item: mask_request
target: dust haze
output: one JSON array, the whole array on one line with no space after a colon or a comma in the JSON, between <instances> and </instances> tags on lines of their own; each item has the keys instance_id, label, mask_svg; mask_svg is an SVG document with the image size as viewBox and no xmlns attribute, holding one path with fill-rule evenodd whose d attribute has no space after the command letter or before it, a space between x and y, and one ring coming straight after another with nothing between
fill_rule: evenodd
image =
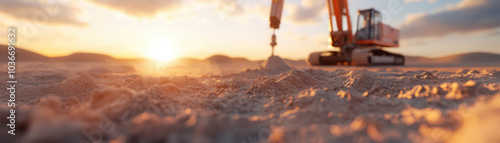
<instances>
[{"instance_id":1,"label":"dust haze","mask_svg":"<svg viewBox=\"0 0 500 143\"><path fill-rule=\"evenodd\" d=\"M243 58L235 58L219 55L202 60L186 59L163 63L129 61L95 62L76 62L71 60L52 62L25 61L18 64L17 110L16 136L0 134L1 138L6 142L229 142L423 142L498 142L499 138L493 127L500 125L499 111L500 107L500 66L493 64L479 66L446 64L442 65L430 65L416 64L399 67L394 66L368 67L330 66L310 67L300 60L296 61L272 57L265 61L250 61ZM8 116L8 107L2 104L0 112L2 116ZM1 130L7 130L8 126L1 126ZM2 97L2 102L8 100Z\"/></svg>"}]
</instances>

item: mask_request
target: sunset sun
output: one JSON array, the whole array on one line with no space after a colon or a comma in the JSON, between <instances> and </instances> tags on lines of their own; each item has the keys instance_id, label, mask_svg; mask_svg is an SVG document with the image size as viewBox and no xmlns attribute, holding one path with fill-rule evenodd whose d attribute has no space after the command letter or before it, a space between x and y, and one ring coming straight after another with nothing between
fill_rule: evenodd
<instances>
[{"instance_id":1,"label":"sunset sun","mask_svg":"<svg viewBox=\"0 0 500 143\"><path fill-rule=\"evenodd\" d=\"M147 52L147 57L155 60L164 62L165 61L169 61L178 58L179 56L178 52L176 51L176 47L172 46L172 45L165 42L156 42L152 43Z\"/></svg>"}]
</instances>

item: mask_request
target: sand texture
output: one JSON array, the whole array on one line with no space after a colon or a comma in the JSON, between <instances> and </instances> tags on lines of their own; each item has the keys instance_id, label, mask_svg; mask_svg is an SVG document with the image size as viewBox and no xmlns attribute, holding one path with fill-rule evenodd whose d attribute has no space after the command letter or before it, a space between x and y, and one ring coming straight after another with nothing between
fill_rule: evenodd
<instances>
[{"instance_id":1,"label":"sand texture","mask_svg":"<svg viewBox=\"0 0 500 143\"><path fill-rule=\"evenodd\" d=\"M500 142L500 135L497 129L500 125L500 70L496 67L303 67L285 64L280 57L271 57L260 65L256 63L253 68L229 72L220 70L210 70L217 64L212 64L212 68L189 69L209 72L194 76L160 76L156 74L144 74L143 67L125 64L70 63L48 63L28 62L19 65L19 80L17 98L17 111L16 136L11 136L5 133L0 134L1 142L165 142L241 143L270 142L276 143L314 142ZM0 114L2 123L7 123L8 109L5 105L0 105ZM6 131L7 127L3 125L0 130ZM2 102L6 102L6 98L2 96ZM172 72L159 70L154 72Z\"/></svg>"}]
</instances>

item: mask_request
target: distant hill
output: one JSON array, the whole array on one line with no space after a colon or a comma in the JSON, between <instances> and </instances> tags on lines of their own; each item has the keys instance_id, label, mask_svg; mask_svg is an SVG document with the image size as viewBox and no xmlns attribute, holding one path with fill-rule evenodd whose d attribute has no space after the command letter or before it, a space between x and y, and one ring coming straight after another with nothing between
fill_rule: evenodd
<instances>
[{"instance_id":1,"label":"distant hill","mask_svg":"<svg viewBox=\"0 0 500 143\"><path fill-rule=\"evenodd\" d=\"M204 60L205 61L207 61L211 63L215 63L219 64L226 63L236 63L247 62L251 62L248 59L244 58L233 58L223 55L214 55Z\"/></svg>"},{"instance_id":2,"label":"distant hill","mask_svg":"<svg viewBox=\"0 0 500 143\"><path fill-rule=\"evenodd\" d=\"M180 58L176 60L178 62L190 64L188 63L199 63L203 61L198 59L192 58Z\"/></svg>"},{"instance_id":3,"label":"distant hill","mask_svg":"<svg viewBox=\"0 0 500 143\"><path fill-rule=\"evenodd\" d=\"M500 65L500 54L477 52L470 53L458 54L437 58L430 58L414 56L405 56L407 65ZM45 62L143 62L150 61L147 59L116 59L108 55L92 53L75 53L70 55L58 57L49 57L21 48L16 47L16 61L21 62L28 62L32 61ZM215 55L202 60L191 58L180 58L176 60L177 63L184 64L206 64L207 62L213 64L222 64L256 63L256 62L260 63L264 60L255 61L251 61L245 58L235 58L223 55ZM0 54L0 62L4 63L8 61L7 57L8 47L4 45L0 45L0 51L5 54ZM306 64L305 60L297 60L283 59L287 64L305 66Z\"/></svg>"},{"instance_id":4,"label":"distant hill","mask_svg":"<svg viewBox=\"0 0 500 143\"><path fill-rule=\"evenodd\" d=\"M465 63L469 64L480 63L500 63L500 54L487 53L481 52L476 52L472 53L458 54L435 59L437 63Z\"/></svg>"},{"instance_id":5,"label":"distant hill","mask_svg":"<svg viewBox=\"0 0 500 143\"><path fill-rule=\"evenodd\" d=\"M45 56L31 51L16 47L16 61L20 62L35 61L46 61L50 60L50 58ZM1 52L0 55L0 60L3 64L4 63L8 61L7 55L8 57L8 46L4 45L0 45Z\"/></svg>"},{"instance_id":6,"label":"distant hill","mask_svg":"<svg viewBox=\"0 0 500 143\"><path fill-rule=\"evenodd\" d=\"M110 56L102 54L88 53L75 53L67 56L58 57L54 57L50 59L53 61L62 62L115 62L118 60Z\"/></svg>"},{"instance_id":7,"label":"distant hill","mask_svg":"<svg viewBox=\"0 0 500 143\"><path fill-rule=\"evenodd\" d=\"M70 62L118 62L119 60L112 57L104 54L88 53L75 53L70 55L58 57L48 57L22 48L16 47L16 62ZM0 45L0 51L2 51L0 55L0 61L3 62L7 62L8 60L7 58L8 46L4 45Z\"/></svg>"},{"instance_id":8,"label":"distant hill","mask_svg":"<svg viewBox=\"0 0 500 143\"><path fill-rule=\"evenodd\" d=\"M406 56L406 61L408 65L500 65L500 54L489 53L479 52L474 52L472 53L468 53L458 54L437 58L428 58L422 57Z\"/></svg>"}]
</instances>

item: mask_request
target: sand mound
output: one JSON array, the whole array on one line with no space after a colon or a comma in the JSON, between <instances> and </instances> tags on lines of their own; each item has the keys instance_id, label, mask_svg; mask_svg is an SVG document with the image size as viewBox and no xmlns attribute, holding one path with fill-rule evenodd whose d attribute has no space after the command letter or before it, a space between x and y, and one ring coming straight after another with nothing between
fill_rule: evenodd
<instances>
[{"instance_id":1,"label":"sand mound","mask_svg":"<svg viewBox=\"0 0 500 143\"><path fill-rule=\"evenodd\" d=\"M498 70L486 69L478 71L470 69L446 71L405 71L397 69L367 70L357 67L327 71L316 69L294 69L289 67L278 57L270 57L261 67L247 70L236 73L198 77L177 76L171 77L141 76L132 73L118 74L114 72L104 72L98 76L84 73L90 71L83 68L65 71L61 74L38 76L41 71L23 72L32 75L19 84L18 102L25 104L15 113L19 118L19 133L14 137L0 133L0 138L8 142L199 142L387 142L437 142L456 141L472 132L485 133L474 137L487 138L493 136L486 133L495 133L489 127L498 124L498 100L500 96L500 78ZM0 115L4 117L8 115L5 105L0 107ZM50 82L39 82L48 78L58 79ZM483 119L487 119L487 124L477 126ZM0 126L0 130L7 130L8 126ZM31 104L24 100L37 101ZM7 122L5 118L0 121Z\"/></svg>"},{"instance_id":2,"label":"sand mound","mask_svg":"<svg viewBox=\"0 0 500 143\"><path fill-rule=\"evenodd\" d=\"M272 96L282 95L286 94L295 93L308 88L312 85L321 85L321 81L316 79L314 75L305 71L293 69L287 73L283 73L275 76L266 76L259 78L252 83L247 91L247 93Z\"/></svg>"},{"instance_id":3,"label":"sand mound","mask_svg":"<svg viewBox=\"0 0 500 143\"><path fill-rule=\"evenodd\" d=\"M363 88L368 89L373 86L373 84L377 81L370 71L362 70L359 71L355 70L350 72L345 76L349 77L344 86L350 88L350 87L359 88Z\"/></svg>"},{"instance_id":4,"label":"sand mound","mask_svg":"<svg viewBox=\"0 0 500 143\"><path fill-rule=\"evenodd\" d=\"M287 70L292 69L278 56L271 56L266 60L264 61L263 65L262 65L264 69L275 70Z\"/></svg>"},{"instance_id":5,"label":"sand mound","mask_svg":"<svg viewBox=\"0 0 500 143\"><path fill-rule=\"evenodd\" d=\"M28 104L32 104L36 102L40 98L51 95L55 95L59 97L64 100L65 100L71 97L75 97L81 100L86 100L90 99L89 95L95 90L99 89L103 87L99 82L95 80L87 74L81 74L75 77L69 78L58 83L49 84L33 85L24 85L19 87L18 94L22 95L17 97L21 102ZM36 96L38 98L33 98L32 96ZM27 82L30 83L38 83L36 82ZM30 95L28 96L21 96L23 95Z\"/></svg>"}]
</instances>

